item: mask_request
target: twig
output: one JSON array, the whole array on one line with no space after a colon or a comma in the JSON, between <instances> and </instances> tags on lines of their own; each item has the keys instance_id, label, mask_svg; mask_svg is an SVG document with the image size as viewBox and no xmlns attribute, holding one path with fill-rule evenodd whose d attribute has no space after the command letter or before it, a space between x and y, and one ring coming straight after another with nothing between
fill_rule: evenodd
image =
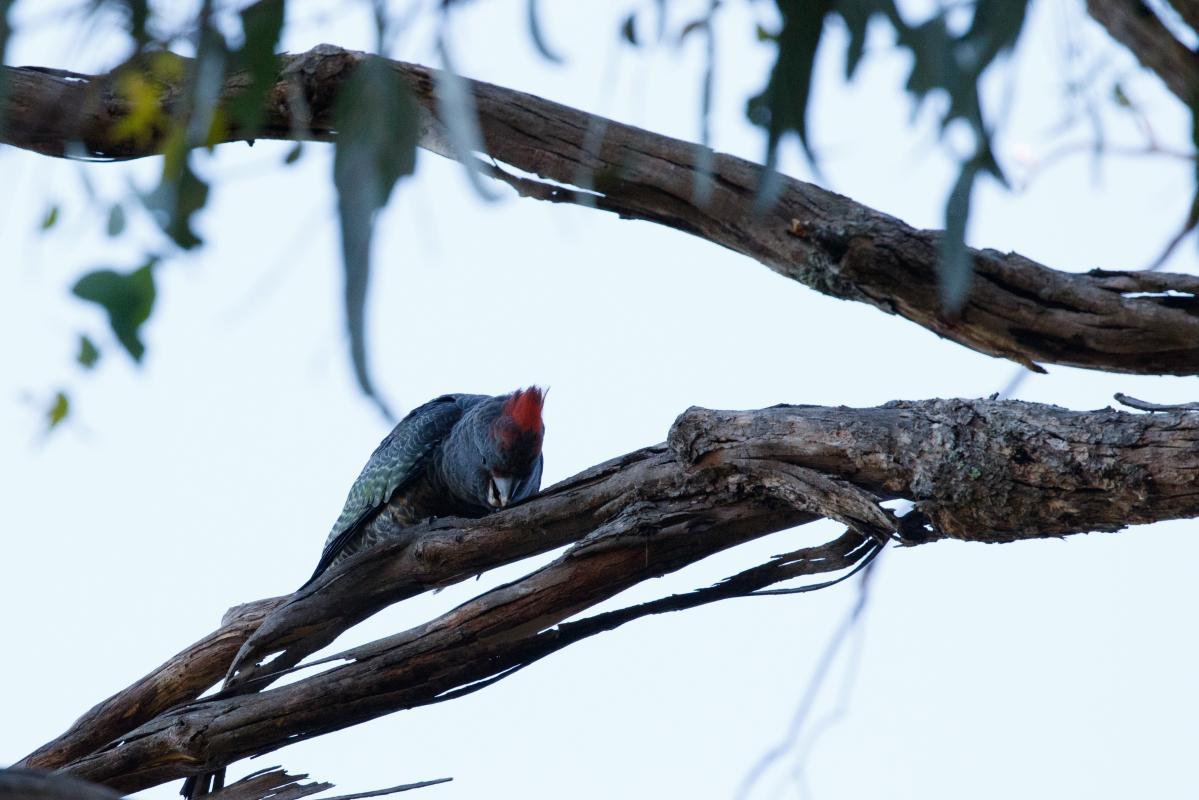
<instances>
[{"instance_id":1,"label":"twig","mask_svg":"<svg viewBox=\"0 0 1199 800\"><path fill-rule=\"evenodd\" d=\"M1145 272L1155 272L1163 267L1182 241L1199 225L1199 197L1196 197L1191 206L1187 219L1181 229L1170 241L1155 261L1145 268Z\"/></svg>"},{"instance_id":2,"label":"twig","mask_svg":"<svg viewBox=\"0 0 1199 800\"><path fill-rule=\"evenodd\" d=\"M1118 392L1112 397L1120 403L1129 407L1144 411L1157 412L1180 411L1199 411L1199 402L1194 402L1174 404L1157 404L1144 401Z\"/></svg>"},{"instance_id":3,"label":"twig","mask_svg":"<svg viewBox=\"0 0 1199 800\"><path fill-rule=\"evenodd\" d=\"M452 777L435 779L406 784L378 790L332 797L322 800L358 800L365 798L388 795L445 783L452 781Z\"/></svg>"},{"instance_id":4,"label":"twig","mask_svg":"<svg viewBox=\"0 0 1199 800\"><path fill-rule=\"evenodd\" d=\"M858 598L830 639L810 679L801 701L781 742L766 752L745 777L737 794L737 798L747 798L754 787L768 769L796 744L835 659L866 608L869 596L870 581L878 550L862 565L865 569L860 580Z\"/></svg>"}]
</instances>

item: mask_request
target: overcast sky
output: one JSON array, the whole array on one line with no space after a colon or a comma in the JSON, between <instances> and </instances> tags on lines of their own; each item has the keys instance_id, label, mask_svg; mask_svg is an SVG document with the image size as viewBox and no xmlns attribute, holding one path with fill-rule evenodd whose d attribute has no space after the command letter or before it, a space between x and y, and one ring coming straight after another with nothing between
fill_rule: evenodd
<instances>
[{"instance_id":1,"label":"overcast sky","mask_svg":"<svg viewBox=\"0 0 1199 800\"><path fill-rule=\"evenodd\" d=\"M282 167L287 144L226 145L198 162L217 187L197 226L207 246L159 269L159 303L144 333L149 353L139 368L119 351L100 314L68 296L79 274L100 265L126 269L161 238L131 209L132 237L106 239L107 204L152 185L159 162L82 165L0 150L0 477L5 655L0 661L0 764L10 763L59 733L80 713L214 628L228 606L290 591L307 578L353 478L389 427L355 388L345 352L330 147L307 144L298 165ZM818 294L739 256L675 231L590 210L522 200L503 187L497 203L480 202L456 165L422 152L416 177L402 185L379 221L368 324L375 381L401 413L444 391L500 393L532 382L547 386L546 483L661 439L685 407L754 408L782 402L869 406L895 399L987 396L1010 382L1016 367L969 351L899 318ZM855 649L836 663L814 718L842 712L816 739L805 734L754 789L754 798L1193 797L1199 716L1194 571L1199 545L1190 521L995 547L948 542L885 554ZM829 637L857 596L850 582L823 593L733 601L642 621L573 646L478 693L445 704L399 713L233 766L231 778L274 763L338 784L338 794L451 775L454 783L421 791L424 798L732 797L763 754L781 743ZM1186 149L1190 123L1181 106L1103 35L1074 0L1040 0L1015 58L987 81L989 107L1001 123L998 150L1017 190L981 183L968 236L971 244L1018 252L1061 270L1143 268L1182 224L1193 187L1193 165L1178 160L1073 157L1035 168L1060 143L1088 141L1085 126L1055 136L1069 112L1066 82L1099 62L1147 112L1161 143ZM617 41L624 3L543 2L545 33L569 63L549 65L530 46L522 1L491 0L455 15L454 50L462 72L686 140L698 138L699 41L639 53ZM930 108L915 115L902 89L908 61L877 36L856 82L843 83L843 32L832 27L821 56L810 120L827 187L921 227L940 227L959 130L940 143ZM769 4L728 3L720 23L713 145L758 160L764 142L743 119L744 100L761 88L772 53L752 37L755 15L770 24ZM103 71L126 53L118 29L59 20L53 3L20 2L8 63ZM1159 402L1197 400L1196 379L1109 375L1051 366L1019 387L1019 397L1079 409L1103 408L1116 390ZM605 608L705 585L773 553L826 540L837 528L820 523L773 536L622 594ZM373 44L369 15L356 4L294 3L284 45L295 52L325 41L365 50ZM388 610L343 636L336 649L401 630L547 561L548 555ZM399 38L393 57L435 64L430 26L420 24ZM99 369L87 375L73 364L77 332L88 332L105 350ZM1103 113L1110 142L1142 144L1131 117L1107 104ZM59 387L71 392L72 417L47 437L41 414ZM1167 268L1195 271L1195 243L1185 242ZM812 176L790 147L782 168L800 179ZM43 235L38 224L52 204L62 207L57 227ZM173 798L177 783L141 795Z\"/></svg>"}]
</instances>

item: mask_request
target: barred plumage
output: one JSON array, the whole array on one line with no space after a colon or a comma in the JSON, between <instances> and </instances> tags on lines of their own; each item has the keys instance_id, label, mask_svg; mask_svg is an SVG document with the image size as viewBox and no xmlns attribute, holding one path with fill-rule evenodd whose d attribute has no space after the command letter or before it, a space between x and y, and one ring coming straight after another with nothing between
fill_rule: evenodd
<instances>
[{"instance_id":1,"label":"barred plumage","mask_svg":"<svg viewBox=\"0 0 1199 800\"><path fill-rule=\"evenodd\" d=\"M327 538L322 556L309 582L340 561L374 544L369 523L386 507L403 523L414 523L427 518L450 515L477 517L531 496L539 489L543 462L541 449L544 427L540 416L545 393L536 387L498 396L463 394L444 395L417 407L402 420L376 449L351 488L342 511Z\"/></svg>"}]
</instances>

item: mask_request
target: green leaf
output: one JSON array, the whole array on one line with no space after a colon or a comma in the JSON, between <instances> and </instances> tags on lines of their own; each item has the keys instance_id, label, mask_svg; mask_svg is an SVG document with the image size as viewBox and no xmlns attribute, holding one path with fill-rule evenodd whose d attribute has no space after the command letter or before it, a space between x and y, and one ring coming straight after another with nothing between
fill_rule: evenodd
<instances>
[{"instance_id":1,"label":"green leaf","mask_svg":"<svg viewBox=\"0 0 1199 800\"><path fill-rule=\"evenodd\" d=\"M621 25L620 29L622 38L629 44L635 46L639 45L636 29L636 17L634 13L630 13L625 18Z\"/></svg>"},{"instance_id":2,"label":"green leaf","mask_svg":"<svg viewBox=\"0 0 1199 800\"><path fill-rule=\"evenodd\" d=\"M334 182L337 189L344 269L346 318L353 366L360 388L390 417L390 412L373 387L368 371L365 336L365 305L369 281L371 245L375 213L386 205L397 180L414 171L418 133L416 108L406 85L384 59L369 56L355 71L336 102L335 117L338 134L334 158Z\"/></svg>"},{"instance_id":3,"label":"green leaf","mask_svg":"<svg viewBox=\"0 0 1199 800\"><path fill-rule=\"evenodd\" d=\"M480 199L490 202L497 200L499 196L483 178L475 153L483 151L484 147L473 94L467 82L454 67L445 36L438 38L436 48L442 63L442 69L435 73L435 94L437 115L444 124L453 151L457 154L472 188Z\"/></svg>"},{"instance_id":4,"label":"green leaf","mask_svg":"<svg viewBox=\"0 0 1199 800\"><path fill-rule=\"evenodd\" d=\"M40 227L42 231L48 230L54 226L58 220L59 216L59 207L56 205L51 205L48 209L40 224Z\"/></svg>"},{"instance_id":5,"label":"green leaf","mask_svg":"<svg viewBox=\"0 0 1199 800\"><path fill-rule=\"evenodd\" d=\"M86 369L92 369L98 361L100 356L100 351L87 335L81 334L79 342L80 348L76 358L77 362Z\"/></svg>"},{"instance_id":6,"label":"green leaf","mask_svg":"<svg viewBox=\"0 0 1199 800\"><path fill-rule=\"evenodd\" d=\"M139 49L149 41L147 26L149 15L149 5L148 0L120 0L119 5L123 6L127 16L129 32Z\"/></svg>"},{"instance_id":7,"label":"green leaf","mask_svg":"<svg viewBox=\"0 0 1199 800\"><path fill-rule=\"evenodd\" d=\"M1027 16L1028 0L978 0L971 26L963 39L975 46L975 56L969 68L979 74L1000 54L1010 51L1015 46Z\"/></svg>"},{"instance_id":8,"label":"green leaf","mask_svg":"<svg viewBox=\"0 0 1199 800\"><path fill-rule=\"evenodd\" d=\"M564 63L564 59L549 47L540 25L540 16L538 12L538 0L527 0L527 21L531 38L535 47L543 58L558 65Z\"/></svg>"},{"instance_id":9,"label":"green leaf","mask_svg":"<svg viewBox=\"0 0 1199 800\"><path fill-rule=\"evenodd\" d=\"M966 226L969 214L971 195L975 179L983 165L974 159L965 164L949 196L946 209L946 226L942 237L939 267L939 288L942 307L946 313L955 314L961 311L968 297L973 273L973 260L965 241Z\"/></svg>"},{"instance_id":10,"label":"green leaf","mask_svg":"<svg viewBox=\"0 0 1199 800\"><path fill-rule=\"evenodd\" d=\"M293 147L291 147L285 157L284 162L285 164L289 165L293 164L299 160L303 153L303 146L301 142L296 142Z\"/></svg>"},{"instance_id":11,"label":"green leaf","mask_svg":"<svg viewBox=\"0 0 1199 800\"><path fill-rule=\"evenodd\" d=\"M123 206L119 203L114 203L110 208L106 228L106 232L109 237L114 237L118 236L125 230L126 224L126 218Z\"/></svg>"},{"instance_id":12,"label":"green leaf","mask_svg":"<svg viewBox=\"0 0 1199 800\"><path fill-rule=\"evenodd\" d=\"M192 229L191 222L193 215L205 206L210 188L191 168L189 154L183 148L183 141L177 137L164 158L164 173L160 185L151 193L144 197L144 203L164 232L182 249L192 249L204 242Z\"/></svg>"},{"instance_id":13,"label":"green leaf","mask_svg":"<svg viewBox=\"0 0 1199 800\"><path fill-rule=\"evenodd\" d=\"M139 334L141 326L150 316L156 295L153 271L156 261L152 260L132 272L124 273L106 269L94 271L83 276L72 288L72 292L81 299L98 304L107 312L110 326L117 339L136 362L140 362L145 350Z\"/></svg>"},{"instance_id":14,"label":"green leaf","mask_svg":"<svg viewBox=\"0 0 1199 800\"><path fill-rule=\"evenodd\" d=\"M767 163L772 165L776 159L778 145L783 135L792 131L796 133L810 162L816 162L808 137L806 114L811 87L813 67L823 29L825 17L831 8L831 0L776 0L783 22L777 37L777 57L765 89L748 101L746 113L751 122L765 128L768 134Z\"/></svg>"},{"instance_id":15,"label":"green leaf","mask_svg":"<svg viewBox=\"0 0 1199 800\"><path fill-rule=\"evenodd\" d=\"M50 407L47 412L47 430L52 430L61 423L68 417L70 410L70 404L68 396L62 391L58 391Z\"/></svg>"},{"instance_id":16,"label":"green leaf","mask_svg":"<svg viewBox=\"0 0 1199 800\"><path fill-rule=\"evenodd\" d=\"M278 74L276 51L285 18L286 0L258 0L240 12L244 37L242 47L232 55L231 64L234 70L245 71L250 77L249 86L229 102L228 107L233 124L242 131L255 132L262 121L264 111L263 104L266 93L273 84Z\"/></svg>"},{"instance_id":17,"label":"green leaf","mask_svg":"<svg viewBox=\"0 0 1199 800\"><path fill-rule=\"evenodd\" d=\"M1117 81L1112 88L1112 97L1114 102L1119 106L1125 108L1129 108L1133 107L1133 103L1120 82Z\"/></svg>"},{"instance_id":18,"label":"green leaf","mask_svg":"<svg viewBox=\"0 0 1199 800\"><path fill-rule=\"evenodd\" d=\"M870 19L878 10L876 0L836 0L835 10L842 18L849 34L850 40L847 46L845 74L847 80L852 79L864 53L869 26Z\"/></svg>"}]
</instances>

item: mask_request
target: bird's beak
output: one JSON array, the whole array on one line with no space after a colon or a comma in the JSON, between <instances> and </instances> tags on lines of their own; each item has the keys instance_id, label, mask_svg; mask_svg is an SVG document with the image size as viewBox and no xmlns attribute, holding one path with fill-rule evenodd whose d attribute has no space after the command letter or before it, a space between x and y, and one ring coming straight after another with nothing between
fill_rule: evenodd
<instances>
[{"instance_id":1,"label":"bird's beak","mask_svg":"<svg viewBox=\"0 0 1199 800\"><path fill-rule=\"evenodd\" d=\"M492 475L492 490L489 494L489 503L495 508L504 508L509 504L513 492L516 487L516 483L512 477L504 477Z\"/></svg>"}]
</instances>

